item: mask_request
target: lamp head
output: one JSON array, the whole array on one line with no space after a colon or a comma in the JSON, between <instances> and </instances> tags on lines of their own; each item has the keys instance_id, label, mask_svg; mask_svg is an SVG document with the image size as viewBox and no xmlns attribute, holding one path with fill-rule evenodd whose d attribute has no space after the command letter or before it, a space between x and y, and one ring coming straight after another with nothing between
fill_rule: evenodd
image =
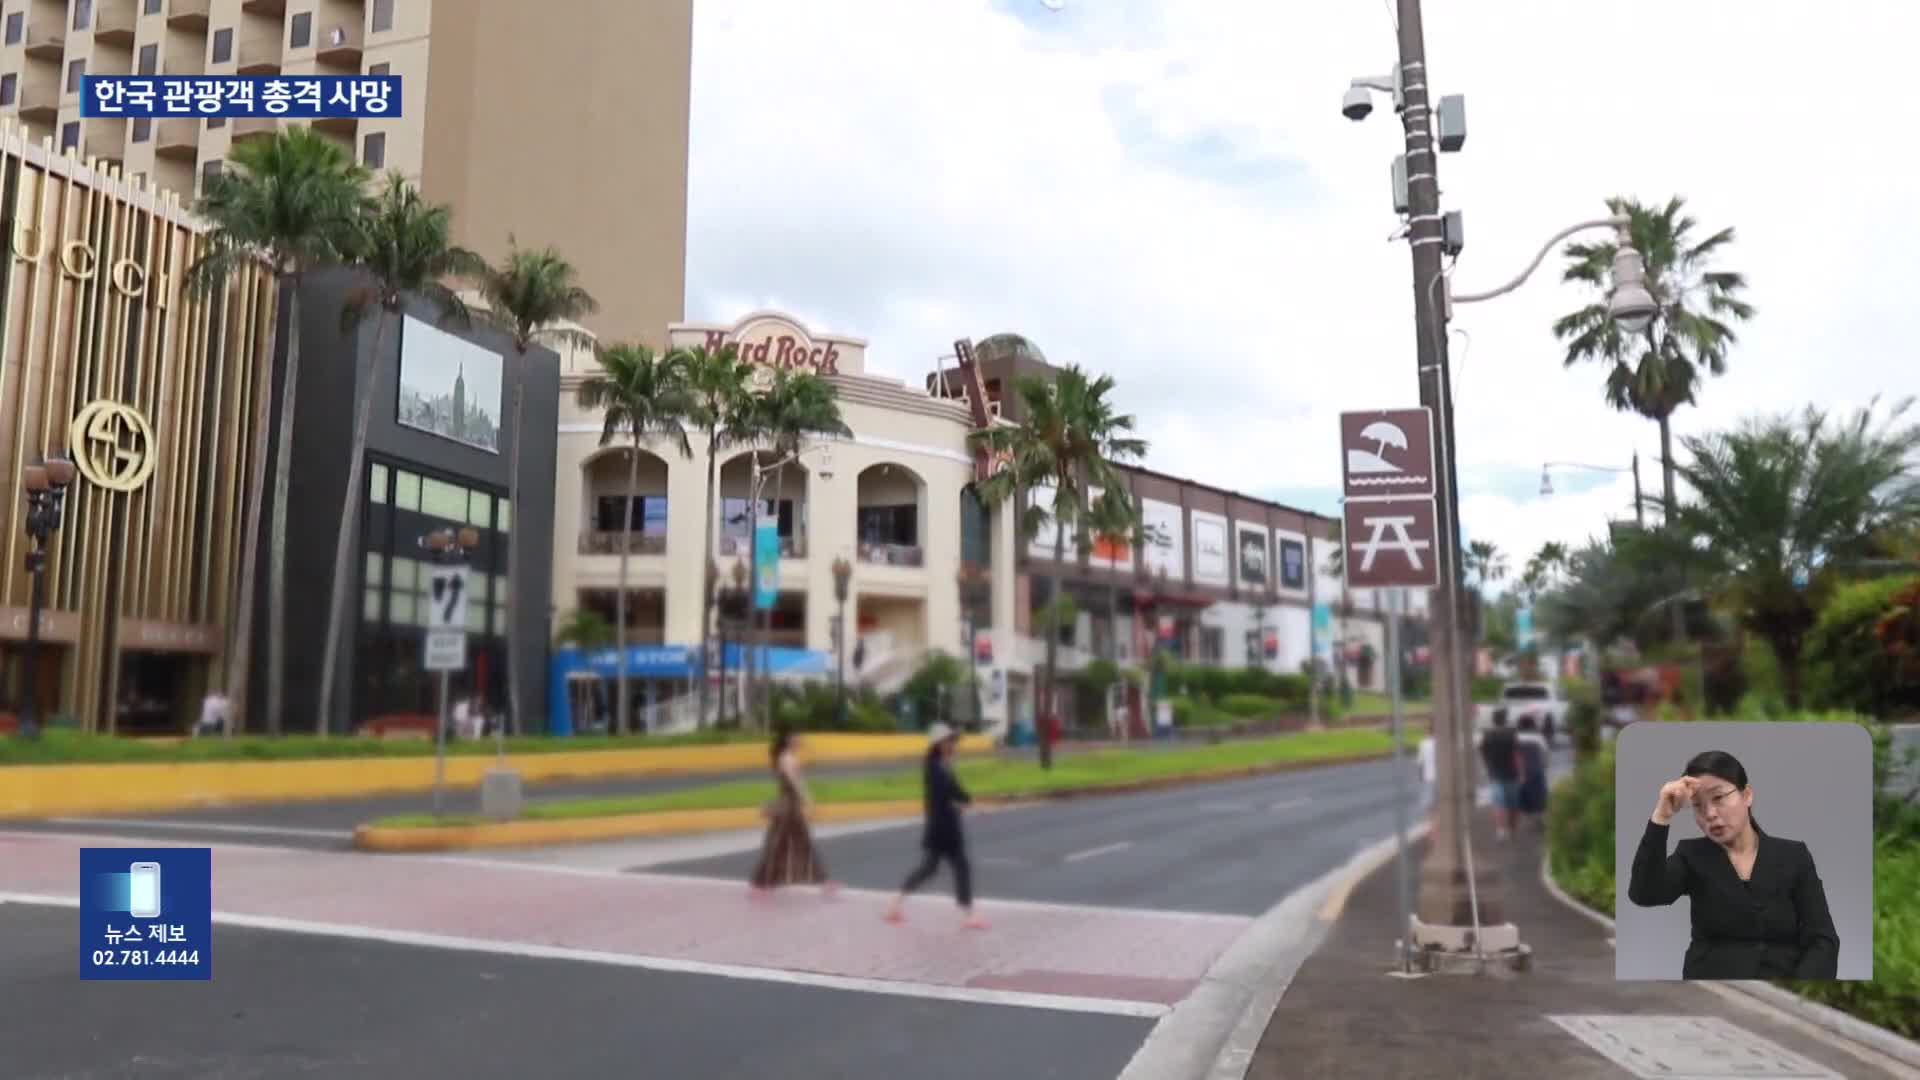
<instances>
[{"instance_id":1,"label":"lamp head","mask_svg":"<svg viewBox=\"0 0 1920 1080\"><path fill-rule=\"evenodd\" d=\"M49 482L55 490L63 489L72 483L76 474L76 465L60 451L44 458L43 464L47 472Z\"/></svg>"},{"instance_id":2,"label":"lamp head","mask_svg":"<svg viewBox=\"0 0 1920 1080\"><path fill-rule=\"evenodd\" d=\"M437 552L443 552L451 546L452 538L448 530L441 529L431 532L421 539L421 543L430 550Z\"/></svg>"},{"instance_id":3,"label":"lamp head","mask_svg":"<svg viewBox=\"0 0 1920 1080\"><path fill-rule=\"evenodd\" d=\"M1621 239L1615 254L1613 268L1613 289L1609 299L1609 315L1629 334L1643 334L1659 310L1657 302L1645 285L1644 261L1641 254L1628 242L1623 229Z\"/></svg>"},{"instance_id":4,"label":"lamp head","mask_svg":"<svg viewBox=\"0 0 1920 1080\"><path fill-rule=\"evenodd\" d=\"M476 528L469 526L460 529L458 533L458 542L460 547L464 549L471 549L477 547L479 543L479 534Z\"/></svg>"},{"instance_id":5,"label":"lamp head","mask_svg":"<svg viewBox=\"0 0 1920 1080\"><path fill-rule=\"evenodd\" d=\"M822 481L831 481L834 475L833 458L831 449L823 448L820 452L817 466L815 472Z\"/></svg>"},{"instance_id":6,"label":"lamp head","mask_svg":"<svg viewBox=\"0 0 1920 1080\"><path fill-rule=\"evenodd\" d=\"M1540 495L1544 497L1549 497L1553 495L1553 489L1550 477L1550 471L1543 467L1540 488Z\"/></svg>"},{"instance_id":7,"label":"lamp head","mask_svg":"<svg viewBox=\"0 0 1920 1080\"><path fill-rule=\"evenodd\" d=\"M44 465L36 464L27 466L23 470L23 486L26 491L33 494L45 493L51 487L48 470Z\"/></svg>"},{"instance_id":8,"label":"lamp head","mask_svg":"<svg viewBox=\"0 0 1920 1080\"><path fill-rule=\"evenodd\" d=\"M1343 115L1356 122L1366 119L1374 108L1369 91L1361 85L1350 86L1343 97L1341 110Z\"/></svg>"}]
</instances>

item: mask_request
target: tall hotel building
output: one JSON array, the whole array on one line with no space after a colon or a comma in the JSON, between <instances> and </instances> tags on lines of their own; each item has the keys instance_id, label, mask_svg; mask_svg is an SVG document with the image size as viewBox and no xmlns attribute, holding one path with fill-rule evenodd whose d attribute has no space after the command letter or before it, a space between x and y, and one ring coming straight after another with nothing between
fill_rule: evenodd
<instances>
[{"instance_id":1,"label":"tall hotel building","mask_svg":"<svg viewBox=\"0 0 1920 1080\"><path fill-rule=\"evenodd\" d=\"M288 120L274 118L81 118L81 78L88 74L307 76L381 74L401 76L403 95L398 117L311 120L369 167L414 178L428 198L453 205L457 239L492 260L504 254L511 234L525 245L554 245L573 262L606 310L585 323L603 340L639 340L663 346L664 327L683 318L692 0L80 0L5 0L0 8L0 114L22 122L31 135L190 198L243 140L267 137Z\"/></svg>"}]
</instances>

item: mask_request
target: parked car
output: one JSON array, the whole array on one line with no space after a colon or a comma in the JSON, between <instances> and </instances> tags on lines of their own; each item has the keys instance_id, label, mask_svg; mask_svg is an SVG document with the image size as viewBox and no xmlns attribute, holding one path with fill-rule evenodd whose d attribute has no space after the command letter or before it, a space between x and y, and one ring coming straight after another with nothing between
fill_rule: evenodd
<instances>
[{"instance_id":1,"label":"parked car","mask_svg":"<svg viewBox=\"0 0 1920 1080\"><path fill-rule=\"evenodd\" d=\"M1563 729L1568 702L1555 685L1544 682L1511 682L1503 687L1499 703L1494 707L1506 710L1508 726L1517 726L1523 716L1532 715L1549 746L1554 744L1557 732Z\"/></svg>"}]
</instances>

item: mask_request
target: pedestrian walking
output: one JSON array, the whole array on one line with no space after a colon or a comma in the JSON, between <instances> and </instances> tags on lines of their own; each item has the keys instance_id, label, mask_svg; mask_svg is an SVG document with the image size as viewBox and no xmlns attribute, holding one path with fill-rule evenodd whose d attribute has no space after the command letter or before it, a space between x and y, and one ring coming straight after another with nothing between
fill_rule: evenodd
<instances>
[{"instance_id":1,"label":"pedestrian walking","mask_svg":"<svg viewBox=\"0 0 1920 1080\"><path fill-rule=\"evenodd\" d=\"M760 859L750 878L750 886L755 896L765 896L782 885L819 884L828 896L837 892L837 884L831 881L810 833L811 800L798 761L799 740L784 726L775 731L770 748L770 763L778 785L778 793L762 810L768 821Z\"/></svg>"},{"instance_id":2,"label":"pedestrian walking","mask_svg":"<svg viewBox=\"0 0 1920 1080\"><path fill-rule=\"evenodd\" d=\"M1479 748L1483 763L1493 788L1493 814L1497 839L1506 840L1520 806L1520 760L1515 732L1507 727L1506 709L1496 708L1491 719L1492 727L1482 732Z\"/></svg>"},{"instance_id":3,"label":"pedestrian walking","mask_svg":"<svg viewBox=\"0 0 1920 1080\"><path fill-rule=\"evenodd\" d=\"M1522 766L1518 810L1532 821L1535 826L1544 831L1548 792L1546 779L1550 755L1549 745L1539 729L1539 725L1534 715L1528 714L1518 719L1516 740L1517 752Z\"/></svg>"},{"instance_id":4,"label":"pedestrian walking","mask_svg":"<svg viewBox=\"0 0 1920 1080\"><path fill-rule=\"evenodd\" d=\"M920 888L937 872L940 860L945 859L953 870L956 900L964 916L962 926L969 929L986 929L987 923L974 913L970 864L967 856L961 820L961 809L972 801L953 773L951 761L958 735L944 723L934 723L929 730L929 746L923 767L925 824L922 841L923 855L921 863L912 871L886 909L885 919L896 924L904 920L903 906L906 897Z\"/></svg>"},{"instance_id":5,"label":"pedestrian walking","mask_svg":"<svg viewBox=\"0 0 1920 1080\"><path fill-rule=\"evenodd\" d=\"M1417 756L1417 766L1422 787L1420 797L1420 810L1424 813L1430 813L1433 806L1437 781L1437 745L1432 735L1428 734L1422 737L1418 745Z\"/></svg>"}]
</instances>

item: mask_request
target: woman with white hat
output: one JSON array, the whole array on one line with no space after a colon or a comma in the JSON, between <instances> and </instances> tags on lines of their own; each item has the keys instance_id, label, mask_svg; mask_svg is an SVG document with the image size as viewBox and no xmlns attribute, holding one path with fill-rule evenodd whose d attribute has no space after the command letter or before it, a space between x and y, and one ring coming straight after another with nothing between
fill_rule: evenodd
<instances>
[{"instance_id":1,"label":"woman with white hat","mask_svg":"<svg viewBox=\"0 0 1920 1080\"><path fill-rule=\"evenodd\" d=\"M929 747L924 765L925 826L922 839L923 857L921 863L907 878L896 897L890 903L884 916L889 922L903 922L904 899L931 879L943 857L954 870L956 900L965 916L963 926L969 929L984 929L988 924L973 912L970 864L966 854L960 809L972 801L952 771L951 758L957 744L958 734L945 723L934 723L928 730Z\"/></svg>"}]
</instances>

